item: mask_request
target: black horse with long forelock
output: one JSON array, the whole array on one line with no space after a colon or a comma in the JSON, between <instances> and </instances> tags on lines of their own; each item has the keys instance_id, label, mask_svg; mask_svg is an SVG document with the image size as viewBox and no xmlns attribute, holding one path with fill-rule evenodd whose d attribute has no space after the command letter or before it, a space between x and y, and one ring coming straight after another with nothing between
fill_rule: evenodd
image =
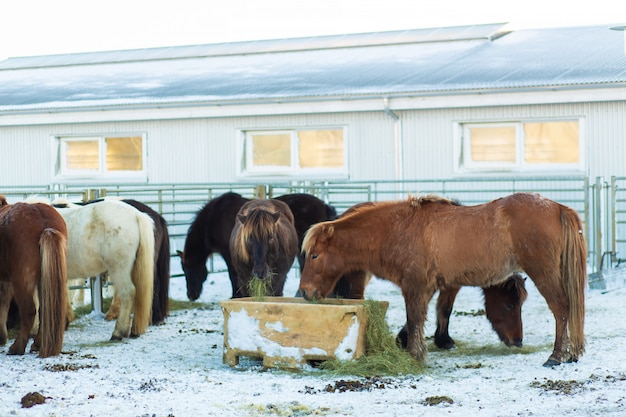
<instances>
[{"instance_id":1,"label":"black horse with long forelock","mask_svg":"<svg viewBox=\"0 0 626 417\"><path fill-rule=\"evenodd\" d=\"M224 260L227 266L232 288L232 294L234 298L243 296L237 286L236 272L234 269L229 244L230 236L235 224L237 214L241 207L250 200L234 192L228 192L222 195L212 199L197 213L188 231L183 251L176 251L181 259L182 267L186 278L188 298L193 301L199 297L208 273L206 263L209 256L215 253L219 254ZM331 220L337 217L335 209L320 199L312 195L301 193L281 195L275 199L286 203L294 216L294 224L298 238L299 248L305 233L311 225L322 221ZM305 263L298 250L298 257L301 270Z\"/></svg>"},{"instance_id":2,"label":"black horse with long forelock","mask_svg":"<svg viewBox=\"0 0 626 417\"><path fill-rule=\"evenodd\" d=\"M264 282L269 294L273 296L282 296L287 274L292 266L298 252L298 238L294 225L294 220L292 212L284 202L275 199L265 200L248 201L239 211L231 234L229 246L233 264L237 277L237 293L244 297L251 296L249 285L252 279L257 278Z\"/></svg>"}]
</instances>

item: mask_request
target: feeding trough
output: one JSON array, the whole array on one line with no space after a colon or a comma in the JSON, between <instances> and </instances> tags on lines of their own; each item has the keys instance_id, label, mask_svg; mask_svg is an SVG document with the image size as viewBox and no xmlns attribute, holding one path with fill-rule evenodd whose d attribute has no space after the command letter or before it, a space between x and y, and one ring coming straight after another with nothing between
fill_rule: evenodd
<instances>
[{"instance_id":1,"label":"feeding trough","mask_svg":"<svg viewBox=\"0 0 626 417\"><path fill-rule=\"evenodd\" d=\"M220 302L224 317L224 347L223 362L231 366L236 366L241 356L262 358L264 367L299 368L310 361L337 359L342 361L357 359L365 354L366 344L366 329L368 318L363 300L331 299L312 303L300 298L276 297L264 297L263 299L249 298L241 298ZM386 310L388 302L381 302Z\"/></svg>"}]
</instances>

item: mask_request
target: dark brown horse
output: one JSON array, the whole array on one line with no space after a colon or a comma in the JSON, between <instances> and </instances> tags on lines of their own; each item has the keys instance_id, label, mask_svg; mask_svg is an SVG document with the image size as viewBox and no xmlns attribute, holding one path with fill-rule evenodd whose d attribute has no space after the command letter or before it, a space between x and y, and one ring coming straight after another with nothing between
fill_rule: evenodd
<instances>
[{"instance_id":1,"label":"dark brown horse","mask_svg":"<svg viewBox=\"0 0 626 417\"><path fill-rule=\"evenodd\" d=\"M248 283L255 277L269 282L270 296L282 296L286 276L298 253L298 239L294 224L294 219L290 209L284 202L273 199L269 200L252 200L244 204L239 211L230 239L230 251L234 268L237 275L237 293L245 297L250 296Z\"/></svg>"},{"instance_id":2,"label":"dark brown horse","mask_svg":"<svg viewBox=\"0 0 626 417\"><path fill-rule=\"evenodd\" d=\"M531 278L553 313L556 323L554 350L545 365L550 366L577 360L584 352L584 324L586 276L586 245L582 230L582 223L575 210L535 194L519 193L484 204L475 206L460 206L447 199L435 196L412 197L405 201L383 202L364 207L341 219L314 225L306 235L303 246L307 259L299 287L306 299L325 298L343 273L355 270L367 270L398 285L405 299L407 319L408 351L421 361L427 353L423 330L428 304L437 289L469 285L487 287L503 282L513 273L523 271Z\"/></svg>"},{"instance_id":3,"label":"dark brown horse","mask_svg":"<svg viewBox=\"0 0 626 417\"><path fill-rule=\"evenodd\" d=\"M18 307L20 318L20 330L14 342L9 348L8 354L24 354L37 311L34 300L35 296L40 300L39 313L39 327L30 351L38 351L41 358L58 355L61 351L66 323L67 293L66 255L67 249L67 229L62 217L50 205L21 203L9 205L4 197L0 195L0 344L5 345L8 336L6 327L7 315L12 296Z\"/></svg>"},{"instance_id":4,"label":"dark brown horse","mask_svg":"<svg viewBox=\"0 0 626 417\"><path fill-rule=\"evenodd\" d=\"M200 296L203 284L206 280L208 272L206 265L208 257L214 253L219 254L224 260L227 266L232 288L232 297L242 297L238 292L236 276L231 257L229 245L230 237L239 209L249 200L234 192L228 192L209 201L196 215L188 231L183 251L176 251L180 257L187 284L187 295L190 300L195 300ZM323 201L312 195L300 193L283 195L276 198L288 205L293 215L295 228L298 235L298 241L301 242L305 233L312 224L336 218L336 212L334 208ZM300 269L304 264L304 256L299 253Z\"/></svg>"},{"instance_id":5,"label":"dark brown horse","mask_svg":"<svg viewBox=\"0 0 626 417\"><path fill-rule=\"evenodd\" d=\"M501 341L507 346L514 346L521 347L523 343L522 306L527 297L524 278L516 272L503 283L488 287L482 288L486 316ZM436 303L437 317L434 342L437 347L443 349L452 349L456 344L449 334L449 321L455 299L461 287L453 287L441 289ZM408 341L407 329L406 324L397 335L398 343L406 349Z\"/></svg>"}]
</instances>

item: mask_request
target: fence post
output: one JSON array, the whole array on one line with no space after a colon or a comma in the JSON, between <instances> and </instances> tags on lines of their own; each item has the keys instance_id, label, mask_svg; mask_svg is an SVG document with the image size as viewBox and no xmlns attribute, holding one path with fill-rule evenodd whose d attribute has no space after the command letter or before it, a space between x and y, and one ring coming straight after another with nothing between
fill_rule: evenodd
<instances>
[{"instance_id":1,"label":"fence post","mask_svg":"<svg viewBox=\"0 0 626 417\"><path fill-rule=\"evenodd\" d=\"M603 249L602 216L602 189L603 177L596 177L596 181L594 193L594 216L595 242L595 247L596 259L594 268L596 272L601 272L602 268Z\"/></svg>"}]
</instances>

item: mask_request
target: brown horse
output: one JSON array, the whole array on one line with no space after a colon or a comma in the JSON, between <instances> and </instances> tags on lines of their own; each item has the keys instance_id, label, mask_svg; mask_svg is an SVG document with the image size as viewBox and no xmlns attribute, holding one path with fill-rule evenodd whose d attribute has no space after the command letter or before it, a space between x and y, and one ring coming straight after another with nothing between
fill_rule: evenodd
<instances>
[{"instance_id":1,"label":"brown horse","mask_svg":"<svg viewBox=\"0 0 626 417\"><path fill-rule=\"evenodd\" d=\"M527 296L524 280L519 274L514 274L503 283L482 289L485 307L485 313L493 328L502 342L509 346L521 347L523 342L523 331L521 311L522 305ZM461 287L450 287L441 289L436 303L437 319L434 340L436 347L443 349L452 349L456 344L449 334L449 319L451 315L454 302ZM364 299L365 289L371 278L371 273L360 270L349 272L341 277L329 297ZM397 342L406 349L408 340L406 324L397 335ZM373 205L373 202L361 202L350 207L340 217L349 215L360 208ZM458 201L453 200L452 204L461 205ZM301 265L306 264L302 260Z\"/></svg>"},{"instance_id":2,"label":"brown horse","mask_svg":"<svg viewBox=\"0 0 626 417\"><path fill-rule=\"evenodd\" d=\"M237 294L246 297L250 295L248 285L253 277L270 281L271 295L276 296L282 296L286 276L298 253L298 238L295 228L293 215L288 205L281 201L274 199L269 200L252 200L244 204L239 211L230 239L230 252L234 268L237 275Z\"/></svg>"},{"instance_id":3,"label":"brown horse","mask_svg":"<svg viewBox=\"0 0 626 417\"><path fill-rule=\"evenodd\" d=\"M469 285L486 287L503 282L513 273L523 271L531 278L546 301L556 320L555 348L544 366L553 366L563 362L576 361L584 352L584 297L587 279L586 270L586 245L579 216L575 210L535 194L517 193L482 205L460 206L445 198L434 196L412 197L405 201L381 202L357 210L352 214L337 220L314 225L306 235L303 246L307 259L301 279L300 290L306 299L316 299L326 297L342 273L354 270L366 270L397 284L401 289L406 303L408 351L421 361L427 353L423 330L428 304L437 289Z\"/></svg>"},{"instance_id":4,"label":"brown horse","mask_svg":"<svg viewBox=\"0 0 626 417\"><path fill-rule=\"evenodd\" d=\"M18 307L20 318L20 329L18 335L8 351L10 355L24 354L37 311L34 300L35 296L40 300L39 313L39 327L31 348L33 352L39 351L39 357L55 356L61 352L66 322L67 295L66 280L67 229L62 217L50 206L38 203L34 204L22 203L8 204L4 196L0 196L0 344L4 345L8 338L6 325L7 315L12 296Z\"/></svg>"}]
</instances>

